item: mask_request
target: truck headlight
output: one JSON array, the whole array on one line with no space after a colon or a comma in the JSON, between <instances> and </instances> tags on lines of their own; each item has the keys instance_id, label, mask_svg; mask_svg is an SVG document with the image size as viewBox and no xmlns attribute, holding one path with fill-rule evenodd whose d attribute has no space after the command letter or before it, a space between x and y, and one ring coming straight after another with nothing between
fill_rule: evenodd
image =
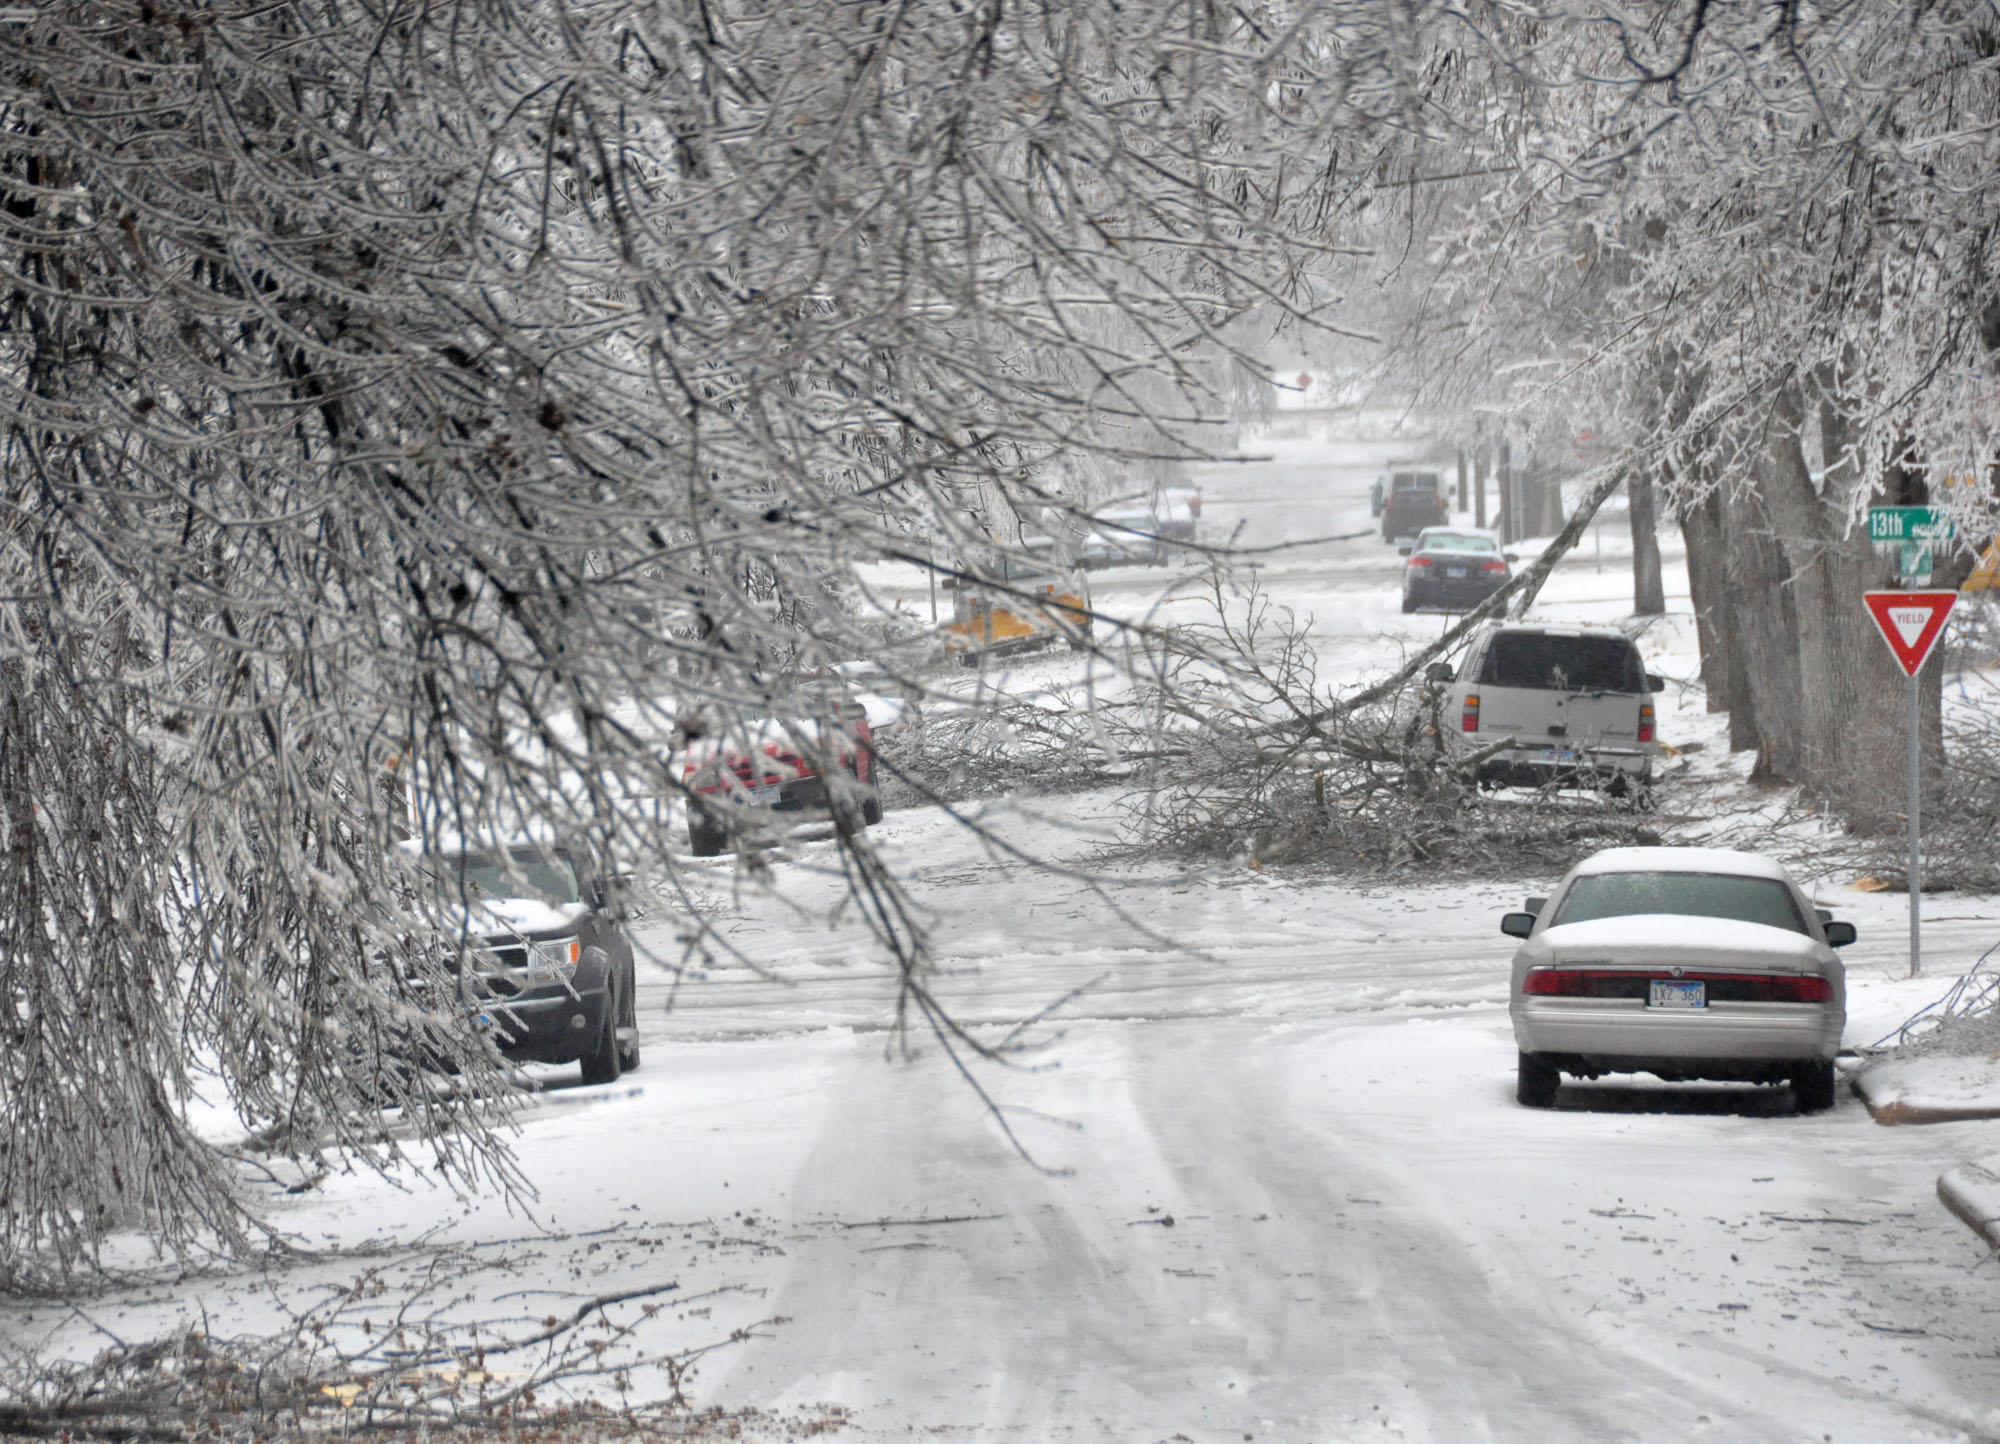
<instances>
[{"instance_id":1,"label":"truck headlight","mask_svg":"<svg viewBox=\"0 0 2000 1444\"><path fill-rule=\"evenodd\" d=\"M571 937L529 943L530 960L537 971L564 978L573 974L580 959L581 949L579 938Z\"/></svg>"}]
</instances>

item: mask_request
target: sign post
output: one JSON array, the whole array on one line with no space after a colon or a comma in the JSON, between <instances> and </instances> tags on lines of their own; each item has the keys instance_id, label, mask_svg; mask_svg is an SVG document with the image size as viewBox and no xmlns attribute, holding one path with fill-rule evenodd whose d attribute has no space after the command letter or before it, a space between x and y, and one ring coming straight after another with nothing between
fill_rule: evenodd
<instances>
[{"instance_id":1,"label":"sign post","mask_svg":"<svg viewBox=\"0 0 2000 1444\"><path fill-rule=\"evenodd\" d=\"M1917 676L1941 633L1957 599L1957 591L1929 590L1921 591L1868 591L1863 599L1890 650L1907 677L1907 725L1908 729L1907 780L1909 931L1910 976L1916 977L1921 971L1921 826L1920 703Z\"/></svg>"}]
</instances>

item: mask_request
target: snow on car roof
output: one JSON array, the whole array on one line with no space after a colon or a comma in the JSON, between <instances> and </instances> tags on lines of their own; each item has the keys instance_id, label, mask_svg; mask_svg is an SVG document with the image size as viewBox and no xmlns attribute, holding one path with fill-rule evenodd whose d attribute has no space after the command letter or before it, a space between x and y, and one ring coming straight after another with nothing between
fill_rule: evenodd
<instances>
[{"instance_id":1,"label":"snow on car roof","mask_svg":"<svg viewBox=\"0 0 2000 1444\"><path fill-rule=\"evenodd\" d=\"M1754 853L1729 849L1693 847L1622 847L1603 850L1577 864L1572 871L1573 875L1619 872L1672 872L1709 873L1767 878L1790 882L1789 873L1777 862Z\"/></svg>"}]
</instances>

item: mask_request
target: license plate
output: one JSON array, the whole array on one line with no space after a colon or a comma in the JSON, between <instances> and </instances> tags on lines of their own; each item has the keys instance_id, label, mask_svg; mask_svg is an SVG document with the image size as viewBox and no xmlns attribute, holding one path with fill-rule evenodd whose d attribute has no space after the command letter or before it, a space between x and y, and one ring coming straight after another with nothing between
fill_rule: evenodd
<instances>
[{"instance_id":1,"label":"license plate","mask_svg":"<svg viewBox=\"0 0 2000 1444\"><path fill-rule=\"evenodd\" d=\"M745 791L750 805L764 807L774 806L778 801L782 783L772 782L752 786Z\"/></svg>"},{"instance_id":2,"label":"license plate","mask_svg":"<svg viewBox=\"0 0 2000 1444\"><path fill-rule=\"evenodd\" d=\"M1573 749L1542 749L1535 756L1536 761L1547 764L1571 765L1579 761L1579 754Z\"/></svg>"},{"instance_id":3,"label":"license plate","mask_svg":"<svg viewBox=\"0 0 2000 1444\"><path fill-rule=\"evenodd\" d=\"M1648 1007L1668 1009L1702 1009L1706 1007L1705 981L1649 980Z\"/></svg>"},{"instance_id":4,"label":"license plate","mask_svg":"<svg viewBox=\"0 0 2000 1444\"><path fill-rule=\"evenodd\" d=\"M1463 578L1467 575L1467 571L1465 567L1461 566L1447 566L1446 571L1447 577L1455 579Z\"/></svg>"}]
</instances>

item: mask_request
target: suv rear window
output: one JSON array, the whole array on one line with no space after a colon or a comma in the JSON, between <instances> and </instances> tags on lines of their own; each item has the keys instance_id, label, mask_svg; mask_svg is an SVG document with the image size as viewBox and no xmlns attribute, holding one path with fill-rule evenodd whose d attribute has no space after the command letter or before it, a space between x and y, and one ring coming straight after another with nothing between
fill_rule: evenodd
<instances>
[{"instance_id":1,"label":"suv rear window","mask_svg":"<svg viewBox=\"0 0 2000 1444\"><path fill-rule=\"evenodd\" d=\"M1719 918L1761 924L1803 934L1809 933L1788 888L1777 880L1721 874L1616 872L1585 875L1574 880L1551 926L1632 915L1657 914Z\"/></svg>"},{"instance_id":2,"label":"suv rear window","mask_svg":"<svg viewBox=\"0 0 2000 1444\"><path fill-rule=\"evenodd\" d=\"M1477 682L1493 686L1573 692L1606 692L1639 693L1646 691L1644 673L1636 647L1628 639L1525 632L1501 632L1492 638Z\"/></svg>"},{"instance_id":3,"label":"suv rear window","mask_svg":"<svg viewBox=\"0 0 2000 1444\"><path fill-rule=\"evenodd\" d=\"M1393 475L1391 490L1398 493L1418 493L1435 495L1440 487L1439 474L1432 472L1398 472Z\"/></svg>"}]
</instances>

